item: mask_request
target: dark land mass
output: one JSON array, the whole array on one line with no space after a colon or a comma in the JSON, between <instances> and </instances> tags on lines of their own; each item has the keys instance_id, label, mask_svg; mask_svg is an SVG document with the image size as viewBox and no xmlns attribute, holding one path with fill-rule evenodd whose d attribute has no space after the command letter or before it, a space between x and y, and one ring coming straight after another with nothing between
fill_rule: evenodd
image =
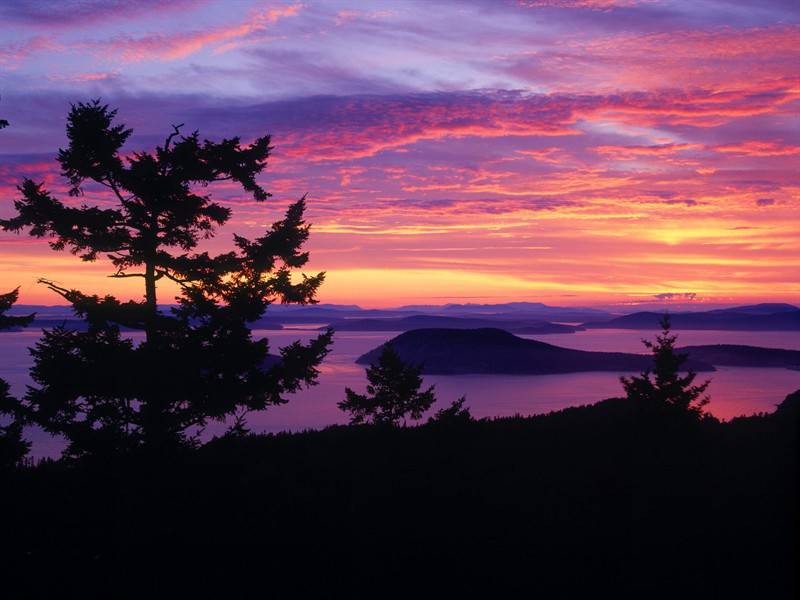
<instances>
[{"instance_id":1,"label":"dark land mass","mask_svg":"<svg viewBox=\"0 0 800 600\"><path fill-rule=\"evenodd\" d=\"M797 431L799 390L774 413L724 421L645 413L627 399L614 399L545 415L397 428L340 426L296 434L237 436L219 439L186 454L91 463L47 463L0 474L3 543L0 547L4 595L10 598L241 598L290 592L289 597L392 597L425 591L446 598L463 596L569 598L769 598L773 600L795 598Z\"/></svg>"},{"instance_id":2,"label":"dark land mass","mask_svg":"<svg viewBox=\"0 0 800 600\"><path fill-rule=\"evenodd\" d=\"M332 322L329 326L338 331L406 331L423 328L477 329L478 328L496 328L517 333L536 334L571 333L582 329L581 327L538 321L513 320L511 321L469 317L454 317L435 315L415 315L407 317L387 319L344 319Z\"/></svg>"},{"instance_id":3,"label":"dark land mass","mask_svg":"<svg viewBox=\"0 0 800 600\"><path fill-rule=\"evenodd\" d=\"M800 368L800 351L796 350L780 349L741 345L719 344L721 345L702 345L681 347L679 351L688 353L691 358L714 365L723 366L760 367L788 368L793 369Z\"/></svg>"},{"instance_id":4,"label":"dark land mass","mask_svg":"<svg viewBox=\"0 0 800 600\"><path fill-rule=\"evenodd\" d=\"M272 305L264 318L253 324L253 328L278 329L280 324L315 324L330 323L343 331L361 327L365 331L376 331L379 325L367 321L385 320L394 328L382 330L401 331L413 328L436 326L461 327L456 320L450 325L445 319L473 319L476 323L470 327L495 327L521 333L539 334L568 332L538 328L543 322L555 327L555 322L574 324L582 323L588 328L658 329L663 311L639 312L617 317L606 311L588 308L555 307L533 302L512 302L501 304L473 304L411 305L388 309L364 309L356 305L319 304L306 306L284 305ZM765 303L699 312L672 313L673 327L677 329L785 330L800 330L800 309L792 304ZM33 327L49 327L56 323L77 320L70 306L15 305L8 314L17 315L37 313ZM418 323L411 327L402 323L402 319L418 319ZM439 323L422 321L426 319L440 319ZM171 305L163 305L161 310L168 310Z\"/></svg>"},{"instance_id":5,"label":"dark land mass","mask_svg":"<svg viewBox=\"0 0 800 600\"><path fill-rule=\"evenodd\" d=\"M800 307L786 303L760 303L758 304L737 306L733 307L717 309L706 312L717 313L740 313L760 315L800 311Z\"/></svg>"},{"instance_id":6,"label":"dark land mass","mask_svg":"<svg viewBox=\"0 0 800 600\"><path fill-rule=\"evenodd\" d=\"M684 313L670 313L671 325L673 329L696 330L774 331L800 331L800 310L790 305L757 305L702 312ZM593 321L582 324L587 328L639 329L658 330L664 313L648 312L639 312L604 321ZM765 312L763 311L775 310L775 312Z\"/></svg>"},{"instance_id":7,"label":"dark land mass","mask_svg":"<svg viewBox=\"0 0 800 600\"><path fill-rule=\"evenodd\" d=\"M572 322L595 321L611 318L611 314L600 310L585 308L553 307L539 303L520 302L501 304L462 304L402 306L397 308L379 309L365 309L355 305L318 304L312 305L287 305L277 304L270 306L265 316L264 322L288 324L325 323L347 319L398 319L411 316L432 316L506 320L538 323L552 321ZM47 320L76 319L70 306L15 305L9 314L24 314L35 312L38 318ZM172 305L161 305L162 310L168 310Z\"/></svg>"},{"instance_id":8,"label":"dark land mass","mask_svg":"<svg viewBox=\"0 0 800 600\"><path fill-rule=\"evenodd\" d=\"M422 365L422 372L428 374L552 374L597 371L615 371L624 372L643 371L652 366L652 356L617 352L592 352L564 348L539 341L521 338L500 329L485 328L468 330L450 329L420 329L406 332L389 341L403 360L410 363ZM382 345L357 358L358 364L371 364L375 362L383 349ZM685 367L697 371L713 371L714 367L707 363L690 359Z\"/></svg>"}]
</instances>

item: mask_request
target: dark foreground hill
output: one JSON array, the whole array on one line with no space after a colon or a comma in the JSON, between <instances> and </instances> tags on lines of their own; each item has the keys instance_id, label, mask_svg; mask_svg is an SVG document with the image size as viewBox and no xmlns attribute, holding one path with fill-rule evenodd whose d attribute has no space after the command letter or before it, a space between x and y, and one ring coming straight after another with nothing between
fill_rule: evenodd
<instances>
[{"instance_id":1,"label":"dark foreground hill","mask_svg":"<svg viewBox=\"0 0 800 600\"><path fill-rule=\"evenodd\" d=\"M486 328L465 330L451 329L420 329L406 332L389 341L404 361L423 365L423 373L432 374L550 374L595 371L642 371L653 365L651 356L616 352L591 352L563 348L535 340L520 338L506 331ZM371 364L376 361L382 349L382 345L357 358L358 364ZM685 366L696 371L714 371L713 365L696 360L689 360Z\"/></svg>"},{"instance_id":2,"label":"dark foreground hill","mask_svg":"<svg viewBox=\"0 0 800 600\"><path fill-rule=\"evenodd\" d=\"M443 597L632 598L792 598L795 556L797 393L772 414L721 422L644 414L624 398L539 416L394 429L375 427L333 427L318 432L219 439L192 453L160 459L132 459L104 464L48 464L1 475L3 592L9 598L114 598L389 597L432 594Z\"/></svg>"},{"instance_id":3,"label":"dark foreground hill","mask_svg":"<svg viewBox=\"0 0 800 600\"><path fill-rule=\"evenodd\" d=\"M527 320L505 320L485 318L440 316L436 315L414 315L400 318L354 319L345 319L334 321L324 328L331 327L338 331L406 331L423 328L477 329L478 328L497 328L516 333L535 334L572 333L583 329L582 327L541 321Z\"/></svg>"},{"instance_id":4,"label":"dark foreground hill","mask_svg":"<svg viewBox=\"0 0 800 600\"><path fill-rule=\"evenodd\" d=\"M770 304L692 313L670 313L672 330L725 330L748 331L800 331L800 310L791 305ZM608 320L584 323L584 327L591 329L644 329L653 330L660 329L663 313L651 312L638 312ZM765 312L772 310L776 312Z\"/></svg>"}]
</instances>

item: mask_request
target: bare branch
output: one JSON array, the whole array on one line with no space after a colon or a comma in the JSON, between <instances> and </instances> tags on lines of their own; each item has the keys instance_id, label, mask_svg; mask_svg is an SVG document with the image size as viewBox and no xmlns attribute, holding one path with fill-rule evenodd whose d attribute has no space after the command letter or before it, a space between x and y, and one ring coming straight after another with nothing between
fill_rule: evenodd
<instances>
[{"instance_id":1,"label":"bare branch","mask_svg":"<svg viewBox=\"0 0 800 600\"><path fill-rule=\"evenodd\" d=\"M173 139L178 135L180 135L180 128L184 126L184 123L177 125L172 125L174 132L168 135L165 141L164 148L165 152L169 150L169 147Z\"/></svg>"},{"instance_id":2,"label":"bare branch","mask_svg":"<svg viewBox=\"0 0 800 600\"><path fill-rule=\"evenodd\" d=\"M178 284L187 290L191 287L189 283L194 280L188 279L181 279L171 274L167 271L158 269L156 271L158 278L165 277L170 280Z\"/></svg>"},{"instance_id":3,"label":"bare branch","mask_svg":"<svg viewBox=\"0 0 800 600\"><path fill-rule=\"evenodd\" d=\"M69 300L68 296L72 290L59 286L54 282L50 280L43 278L39 278L36 282L44 285L64 298Z\"/></svg>"}]
</instances>

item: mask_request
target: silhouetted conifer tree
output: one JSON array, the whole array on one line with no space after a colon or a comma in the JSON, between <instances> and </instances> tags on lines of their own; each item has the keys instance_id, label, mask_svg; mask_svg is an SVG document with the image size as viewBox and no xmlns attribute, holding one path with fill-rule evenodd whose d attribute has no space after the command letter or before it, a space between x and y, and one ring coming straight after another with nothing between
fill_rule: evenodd
<instances>
[{"instance_id":1,"label":"silhouetted conifer tree","mask_svg":"<svg viewBox=\"0 0 800 600\"><path fill-rule=\"evenodd\" d=\"M710 382L709 380L699 385L694 385L697 374L690 371L681 377L679 370L688 358L688 354L675 352L675 343L677 336L671 334L670 316L666 315L661 319L662 333L656 337L656 343L646 340L642 341L651 352L654 362L652 371L647 371L638 376L620 378L628 398L644 409L669 410L683 414L690 414L698 417L702 415L704 406L710 401L705 392Z\"/></svg>"},{"instance_id":2,"label":"silhouetted conifer tree","mask_svg":"<svg viewBox=\"0 0 800 600\"><path fill-rule=\"evenodd\" d=\"M466 397L462 396L457 400L452 402L448 407L440 409L428 420L428 425L458 425L473 422L474 420L468 407L465 407Z\"/></svg>"},{"instance_id":3,"label":"silhouetted conifer tree","mask_svg":"<svg viewBox=\"0 0 800 600\"><path fill-rule=\"evenodd\" d=\"M22 419L19 413L19 402L9 394L9 384L4 380L0 378L0 414L7 420L5 425L0 425L0 469L11 467L19 463L29 452L30 444L22 438ZM30 323L35 315L19 316L9 316L5 314L18 299L18 288L8 293L0 295L0 330L24 326Z\"/></svg>"},{"instance_id":4,"label":"silhouetted conifer tree","mask_svg":"<svg viewBox=\"0 0 800 600\"><path fill-rule=\"evenodd\" d=\"M421 367L405 363L391 345L387 344L383 348L377 364L369 366L366 370L368 382L366 395L359 394L346 387L346 399L337 404L340 409L349 413L351 424L369 423L387 425L398 425L402 419L404 425L407 417L416 420L421 419L423 413L435 402L434 385L424 391L420 391L422 384Z\"/></svg>"},{"instance_id":5,"label":"silhouetted conifer tree","mask_svg":"<svg viewBox=\"0 0 800 600\"><path fill-rule=\"evenodd\" d=\"M300 250L310 234L304 219L304 198L289 206L284 219L273 224L262 237L252 240L234 235L235 250L217 255L195 251L200 239L210 238L230 218L231 210L211 200L204 190L211 182L233 181L261 202L270 196L256 181L271 151L269 135L243 147L238 137L215 142L199 139L198 132L183 136L178 125L153 152L120 153L132 131L115 121L116 112L97 101L73 105L67 120L68 148L59 150L58 159L73 197L82 197L84 184L91 184L93 195L106 194L100 206L66 204L28 178L19 187L22 197L15 202L17 216L0 222L6 231L28 230L33 237L48 238L54 251L68 249L86 262L105 255L116 269L111 277L139 279L143 285L143 300L123 302L110 295L90 295L44 280L44 284L67 300L88 325L86 332L60 327L46 331L34 349L33 386L19 406L26 418L52 433L66 436L70 455L96 454L145 448L156 452L192 442L194 433L208 422L286 402L284 395L314 382L332 337L328 331L306 345L296 343L280 350L280 359L267 369L268 341L252 339L248 324L260 318L270 302L312 303L325 274L292 279L291 272L306 265L309 254ZM177 306L167 311L158 310L157 282L171 280L181 288ZM145 331L145 340L137 345L120 334L121 327Z\"/></svg>"}]
</instances>

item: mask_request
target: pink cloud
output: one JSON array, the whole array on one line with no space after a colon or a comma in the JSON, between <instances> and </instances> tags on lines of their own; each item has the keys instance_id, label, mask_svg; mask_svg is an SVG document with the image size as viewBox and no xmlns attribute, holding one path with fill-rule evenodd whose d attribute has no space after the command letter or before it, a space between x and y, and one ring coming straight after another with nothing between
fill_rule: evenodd
<instances>
[{"instance_id":1,"label":"pink cloud","mask_svg":"<svg viewBox=\"0 0 800 600\"><path fill-rule=\"evenodd\" d=\"M417 143L474 138L554 137L581 135L587 125L599 120L617 122L635 126L689 126L697 128L713 127L739 119L783 111L786 104L800 99L800 88L791 80L721 91L714 89L676 90L612 94L531 94L499 92L437 94L384 97L359 97L348 99L321 99L314 109L315 119L293 121L275 131L281 135L280 156L289 159L301 157L314 161L359 159L390 151L399 151ZM651 146L600 146L596 151L602 154L663 155L702 149L699 144L667 144ZM552 162L557 159L554 149L520 151L543 162Z\"/></svg>"},{"instance_id":2,"label":"pink cloud","mask_svg":"<svg viewBox=\"0 0 800 600\"><path fill-rule=\"evenodd\" d=\"M101 45L121 54L122 59L127 62L138 62L148 60L168 61L181 59L196 53L209 46L221 47L226 43L265 31L271 25L283 18L294 16L301 10L302 3L284 7L268 9L255 14L245 21L235 25L215 28L209 30L170 34L158 34L137 38L121 37Z\"/></svg>"},{"instance_id":3,"label":"pink cloud","mask_svg":"<svg viewBox=\"0 0 800 600\"><path fill-rule=\"evenodd\" d=\"M569 36L542 47L532 40L532 49L495 59L507 73L523 80L546 84L553 89L573 90L650 89L678 86L706 87L719 84L740 86L760 81L796 76L796 63L800 60L800 25L779 25L738 29L727 27L647 33L623 33L593 37L582 34Z\"/></svg>"},{"instance_id":4,"label":"pink cloud","mask_svg":"<svg viewBox=\"0 0 800 600\"><path fill-rule=\"evenodd\" d=\"M518 0L518 4L525 7L532 8L556 8L579 9L607 10L617 8L635 6L652 2L655 0Z\"/></svg>"},{"instance_id":5,"label":"pink cloud","mask_svg":"<svg viewBox=\"0 0 800 600\"><path fill-rule=\"evenodd\" d=\"M49 37L45 36L36 36L25 41L10 43L0 46L0 65L4 65L11 68L15 67L17 63L27 58L32 54L47 50L55 50L61 46Z\"/></svg>"},{"instance_id":6,"label":"pink cloud","mask_svg":"<svg viewBox=\"0 0 800 600\"><path fill-rule=\"evenodd\" d=\"M755 157L774 157L800 155L800 146L796 145L786 145L781 143L751 140L739 143L713 146L712 148L717 152L734 154Z\"/></svg>"}]
</instances>

